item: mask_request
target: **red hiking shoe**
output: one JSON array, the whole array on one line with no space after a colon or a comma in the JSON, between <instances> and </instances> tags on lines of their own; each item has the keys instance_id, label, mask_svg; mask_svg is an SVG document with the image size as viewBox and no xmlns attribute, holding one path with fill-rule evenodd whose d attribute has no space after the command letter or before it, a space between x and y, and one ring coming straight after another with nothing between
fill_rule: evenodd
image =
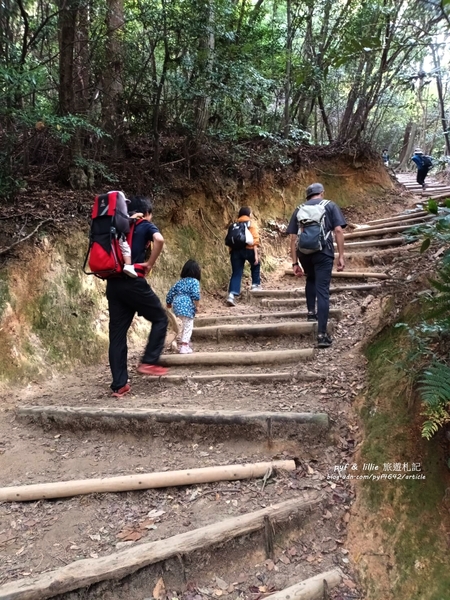
<instances>
[{"instance_id":1,"label":"red hiking shoe","mask_svg":"<svg viewBox=\"0 0 450 600\"><path fill-rule=\"evenodd\" d=\"M112 397L121 398L131 391L131 386L127 383L126 385L121 388L117 390L112 392Z\"/></svg>"},{"instance_id":2,"label":"red hiking shoe","mask_svg":"<svg viewBox=\"0 0 450 600\"><path fill-rule=\"evenodd\" d=\"M157 365L147 364L142 362L137 368L138 372L144 375L157 376L165 376L168 372L168 368Z\"/></svg>"}]
</instances>

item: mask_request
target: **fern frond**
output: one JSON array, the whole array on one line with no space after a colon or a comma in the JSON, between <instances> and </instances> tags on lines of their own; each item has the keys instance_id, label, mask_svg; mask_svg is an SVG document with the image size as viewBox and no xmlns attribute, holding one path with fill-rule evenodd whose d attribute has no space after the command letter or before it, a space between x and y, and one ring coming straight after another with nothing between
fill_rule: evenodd
<instances>
[{"instance_id":1,"label":"fern frond","mask_svg":"<svg viewBox=\"0 0 450 600\"><path fill-rule=\"evenodd\" d=\"M435 363L424 372L420 382L421 384L420 391L423 402L430 407L435 408L447 405L450 401L450 367L443 363Z\"/></svg>"}]
</instances>

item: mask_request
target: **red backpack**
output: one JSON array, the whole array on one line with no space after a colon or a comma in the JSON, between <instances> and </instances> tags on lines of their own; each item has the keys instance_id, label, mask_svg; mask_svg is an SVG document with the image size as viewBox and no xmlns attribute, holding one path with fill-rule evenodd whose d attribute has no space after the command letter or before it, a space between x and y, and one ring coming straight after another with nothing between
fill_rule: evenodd
<instances>
[{"instance_id":1,"label":"red backpack","mask_svg":"<svg viewBox=\"0 0 450 600\"><path fill-rule=\"evenodd\" d=\"M129 220L125 198L123 192L113 191L95 197L91 218L91 223L89 239L89 245L83 267L84 274L94 275L102 279L121 276L124 263L118 240L120 235L124 234L128 243L132 248L132 239L135 226L141 221ZM145 277L144 269L139 265L134 265L139 277ZM86 270L87 263L90 270Z\"/></svg>"}]
</instances>

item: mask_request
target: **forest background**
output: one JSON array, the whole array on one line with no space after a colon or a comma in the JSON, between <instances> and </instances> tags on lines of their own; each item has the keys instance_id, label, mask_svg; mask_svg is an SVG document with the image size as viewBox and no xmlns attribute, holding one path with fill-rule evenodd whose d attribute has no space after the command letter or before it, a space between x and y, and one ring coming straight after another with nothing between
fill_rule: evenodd
<instances>
[{"instance_id":1,"label":"forest background","mask_svg":"<svg viewBox=\"0 0 450 600\"><path fill-rule=\"evenodd\" d=\"M0 6L0 195L8 199L31 182L63 181L76 190L116 184L121 178L121 166L126 159L143 160L145 173L131 179L136 187L128 192L157 192L162 178L177 169L193 179L215 162L227 176L240 177L242 168L257 176L261 169L300 168L305 148L321 145L336 154L346 148L386 148L405 168L414 144L441 158L450 155L445 104L448 95L449 53L448 0L303 0L28 0L6 0Z\"/></svg>"}]
</instances>

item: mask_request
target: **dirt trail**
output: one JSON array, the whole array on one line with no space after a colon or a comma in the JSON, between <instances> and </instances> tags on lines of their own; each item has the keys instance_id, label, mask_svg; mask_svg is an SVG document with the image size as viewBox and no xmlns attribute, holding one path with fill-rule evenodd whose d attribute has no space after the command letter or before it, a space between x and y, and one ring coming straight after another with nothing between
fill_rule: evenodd
<instances>
[{"instance_id":1,"label":"dirt trail","mask_svg":"<svg viewBox=\"0 0 450 600\"><path fill-rule=\"evenodd\" d=\"M342 309L343 319L333 322L333 347L315 352L313 360L303 364L218 367L175 367L169 372L186 376L186 381L180 385L148 380L132 370L132 393L119 401L108 395L110 376L107 363L40 383L32 383L2 399L4 409L0 414L0 471L3 486L261 461L277 458L296 458L297 468L293 473L278 473L264 482L255 479L115 494L94 494L59 500L0 504L0 584L58 568L81 558L105 556L125 547L163 538L261 508L296 496L303 490L321 490L326 499L300 519L278 529L273 557L268 558L259 536L201 552L149 568L126 580L102 585L63 596L67 598L150 598L161 575L169 596L197 600L220 597L256 599L337 566L344 572L343 584L328 593L334 600L355 600L363 598L345 546L346 528L354 495L350 482L336 478L337 468L352 463L361 437L351 401L365 390L365 360L360 349L373 325L366 317L367 306L391 284L389 280L370 292L347 291L332 296L331 307ZM273 424L272 440L268 440L264 425L216 425L147 423L120 419L23 418L16 415L15 408L26 405L173 408L308 412L326 412L333 423L328 432L315 425ZM197 340L194 345L196 352L277 350L315 347L315 335ZM252 313L267 313L271 324L270 313L295 309L283 307L271 308L244 293L237 307L231 310L216 298L205 298L200 316L239 314L246 316L240 324L252 323ZM348 268L398 273L391 250L369 250L348 261ZM256 383L220 381L220 373L252 373L290 372L294 376L291 382ZM304 283L282 274L290 262L280 261L279 268L264 282L264 289L292 290ZM190 382L189 375L212 373L217 379L207 383ZM322 379L301 381L302 369L316 373ZM332 287L363 283L333 279ZM138 363L137 352L130 353L129 364ZM298 318L285 318L283 322L298 322Z\"/></svg>"}]
</instances>

